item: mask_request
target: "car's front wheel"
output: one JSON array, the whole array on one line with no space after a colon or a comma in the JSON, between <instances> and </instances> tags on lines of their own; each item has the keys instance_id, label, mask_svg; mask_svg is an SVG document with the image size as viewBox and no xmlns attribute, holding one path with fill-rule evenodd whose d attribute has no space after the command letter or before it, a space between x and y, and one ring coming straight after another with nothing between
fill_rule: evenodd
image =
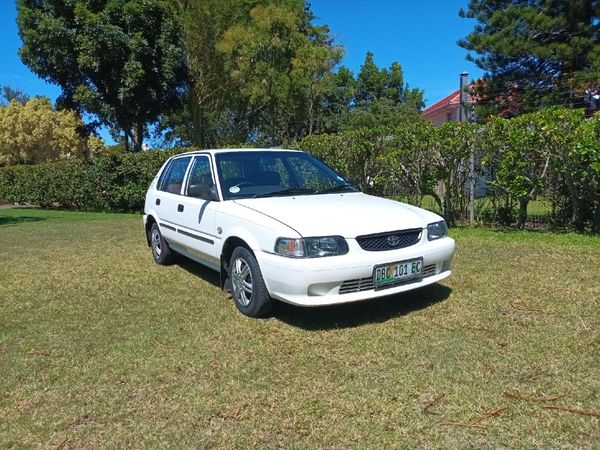
<instances>
[{"instance_id":1,"label":"car's front wheel","mask_svg":"<svg viewBox=\"0 0 600 450\"><path fill-rule=\"evenodd\" d=\"M158 224L154 223L151 228L149 234L149 239L152 252L155 262L161 265L166 265L171 263L173 259L173 256L171 251L163 237L160 231Z\"/></svg>"},{"instance_id":2,"label":"car's front wheel","mask_svg":"<svg viewBox=\"0 0 600 450\"><path fill-rule=\"evenodd\" d=\"M273 301L269 295L265 284L257 261L253 254L247 249L243 247L237 247L233 252L230 259L229 270L229 277L231 284L232 296L239 311L248 316L255 317L263 317L269 313L273 305Z\"/></svg>"}]
</instances>

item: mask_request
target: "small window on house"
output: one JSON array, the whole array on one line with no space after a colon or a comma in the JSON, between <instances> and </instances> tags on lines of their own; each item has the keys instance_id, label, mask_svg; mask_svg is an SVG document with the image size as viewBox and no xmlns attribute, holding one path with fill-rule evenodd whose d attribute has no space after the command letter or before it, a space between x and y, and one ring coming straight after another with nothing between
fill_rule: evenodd
<instances>
[{"instance_id":1,"label":"small window on house","mask_svg":"<svg viewBox=\"0 0 600 450\"><path fill-rule=\"evenodd\" d=\"M448 112L447 115L446 120L447 118L447 122L451 122L453 120L452 113L453 112Z\"/></svg>"},{"instance_id":2,"label":"small window on house","mask_svg":"<svg viewBox=\"0 0 600 450\"><path fill-rule=\"evenodd\" d=\"M180 194L183 181L187 168L192 157L181 157L173 160L165 170L165 176L161 178L158 188L159 190L175 194Z\"/></svg>"}]
</instances>

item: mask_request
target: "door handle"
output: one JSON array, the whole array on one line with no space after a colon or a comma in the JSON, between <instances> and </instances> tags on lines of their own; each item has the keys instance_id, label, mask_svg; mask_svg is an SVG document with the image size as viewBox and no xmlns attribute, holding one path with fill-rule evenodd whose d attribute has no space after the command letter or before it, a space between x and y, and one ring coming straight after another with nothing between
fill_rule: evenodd
<instances>
[{"instance_id":1,"label":"door handle","mask_svg":"<svg viewBox=\"0 0 600 450\"><path fill-rule=\"evenodd\" d=\"M184 210L184 205L182 204L178 204L177 210L179 211L177 212L183 212Z\"/></svg>"},{"instance_id":2,"label":"door handle","mask_svg":"<svg viewBox=\"0 0 600 450\"><path fill-rule=\"evenodd\" d=\"M156 205L160 205L161 203L161 201L158 197L155 202Z\"/></svg>"}]
</instances>

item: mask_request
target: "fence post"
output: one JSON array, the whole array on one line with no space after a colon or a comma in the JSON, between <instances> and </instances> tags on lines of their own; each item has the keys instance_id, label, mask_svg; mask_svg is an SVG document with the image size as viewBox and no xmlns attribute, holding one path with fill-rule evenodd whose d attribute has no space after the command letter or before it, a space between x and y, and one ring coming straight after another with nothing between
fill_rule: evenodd
<instances>
[{"instance_id":1,"label":"fence post","mask_svg":"<svg viewBox=\"0 0 600 450\"><path fill-rule=\"evenodd\" d=\"M470 224L474 223L474 200L475 182L475 159L474 150L472 147L469 162L469 194L468 217ZM460 108L459 121L469 122L468 112L467 108L468 104L468 72L462 72L460 75Z\"/></svg>"}]
</instances>

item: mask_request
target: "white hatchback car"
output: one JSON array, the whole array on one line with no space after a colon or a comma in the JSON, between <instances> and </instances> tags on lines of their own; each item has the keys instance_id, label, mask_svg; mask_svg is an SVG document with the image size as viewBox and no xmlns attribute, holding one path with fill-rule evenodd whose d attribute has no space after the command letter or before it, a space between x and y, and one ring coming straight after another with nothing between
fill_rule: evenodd
<instances>
[{"instance_id":1,"label":"white hatchback car","mask_svg":"<svg viewBox=\"0 0 600 450\"><path fill-rule=\"evenodd\" d=\"M361 193L329 167L309 154L301 151L273 149L224 149L190 152L174 156L165 163L152 182L146 195L144 221L147 238L156 263L169 264L174 251L220 272L222 288L230 289L238 309L249 317L268 314L274 299L302 306L316 306L350 302L384 296L410 290L434 283L449 276L455 248L455 241L448 237L446 224L440 216L417 207Z\"/></svg>"}]
</instances>

